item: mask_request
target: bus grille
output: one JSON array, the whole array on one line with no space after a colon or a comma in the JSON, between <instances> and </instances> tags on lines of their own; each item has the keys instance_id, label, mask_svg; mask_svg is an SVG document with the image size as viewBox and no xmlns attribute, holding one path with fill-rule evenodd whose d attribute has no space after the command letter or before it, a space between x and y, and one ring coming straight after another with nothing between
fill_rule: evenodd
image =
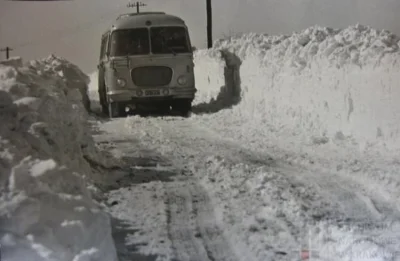
<instances>
[{"instance_id":1,"label":"bus grille","mask_svg":"<svg viewBox=\"0 0 400 261\"><path fill-rule=\"evenodd\" d=\"M144 67L139 67L132 70L131 75L133 81L136 86L143 87L154 87L168 85L171 81L173 72L171 68L164 66L146 66Z\"/></svg>"}]
</instances>

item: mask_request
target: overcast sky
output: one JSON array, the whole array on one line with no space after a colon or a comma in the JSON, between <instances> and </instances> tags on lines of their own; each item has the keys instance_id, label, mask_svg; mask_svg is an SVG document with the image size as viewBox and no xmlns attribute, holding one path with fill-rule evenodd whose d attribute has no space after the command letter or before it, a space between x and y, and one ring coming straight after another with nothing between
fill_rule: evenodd
<instances>
[{"instance_id":1,"label":"overcast sky","mask_svg":"<svg viewBox=\"0 0 400 261\"><path fill-rule=\"evenodd\" d=\"M52 53L64 57L79 66L87 73L94 71L97 63L101 34L118 14L131 11L125 6L129 1L113 0L78 0L47 2L24 2L0 0L0 47L9 46L14 48L12 55L22 56L25 60L45 57ZM285 34L300 30L316 24L338 28L359 23L371 26L380 29L386 29L400 35L400 0L213 0L214 39L228 34L232 32L263 32L271 34ZM205 0L141 0L149 5L142 10L151 11L163 11L180 16L187 21L194 46L201 48L206 47L206 23Z\"/></svg>"}]
</instances>

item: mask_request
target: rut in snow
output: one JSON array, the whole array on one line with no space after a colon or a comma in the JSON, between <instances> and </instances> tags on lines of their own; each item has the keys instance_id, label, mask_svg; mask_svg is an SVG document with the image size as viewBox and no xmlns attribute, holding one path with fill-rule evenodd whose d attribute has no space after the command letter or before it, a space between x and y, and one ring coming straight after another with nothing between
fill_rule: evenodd
<instances>
[{"instance_id":1,"label":"rut in snow","mask_svg":"<svg viewBox=\"0 0 400 261\"><path fill-rule=\"evenodd\" d=\"M168 223L169 236L172 243L175 256L178 260L221 261L230 261L237 260L233 253L229 244L225 238L222 230L217 223L215 217L214 209L205 190L198 185L192 182L186 181L177 183L166 183L166 199Z\"/></svg>"},{"instance_id":2,"label":"rut in snow","mask_svg":"<svg viewBox=\"0 0 400 261\"><path fill-rule=\"evenodd\" d=\"M140 153L134 154L141 146L135 139L129 138L124 142L122 137L107 138L109 150L118 149L125 155L121 157L132 164L128 175L122 175L115 181L115 185L109 195L109 202L114 219L127 224L120 228L121 224L114 227L113 233L118 244L118 254L123 261L133 257L139 260L155 260L157 255L160 260L177 261L197 260L202 261L224 260L229 261L242 260L237 258L224 234L223 227L218 223L212 202L205 189L199 184L190 171L186 168L177 167L157 152L150 149L146 151L142 149ZM102 138L97 141L102 144Z\"/></svg>"}]
</instances>

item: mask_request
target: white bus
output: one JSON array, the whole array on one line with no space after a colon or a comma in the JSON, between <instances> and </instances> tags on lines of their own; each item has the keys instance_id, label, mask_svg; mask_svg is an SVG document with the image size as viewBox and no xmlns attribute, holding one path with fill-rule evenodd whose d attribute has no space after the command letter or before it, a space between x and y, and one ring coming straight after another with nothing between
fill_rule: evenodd
<instances>
[{"instance_id":1,"label":"white bus","mask_svg":"<svg viewBox=\"0 0 400 261\"><path fill-rule=\"evenodd\" d=\"M172 109L186 115L190 111L196 92L194 72L193 51L187 26L181 18L161 12L144 12L142 13L133 13L120 15L109 29L102 35L98 71L98 88L100 103L102 107L102 111L112 117L126 116L127 107L134 110L151 109L166 111Z\"/></svg>"}]
</instances>

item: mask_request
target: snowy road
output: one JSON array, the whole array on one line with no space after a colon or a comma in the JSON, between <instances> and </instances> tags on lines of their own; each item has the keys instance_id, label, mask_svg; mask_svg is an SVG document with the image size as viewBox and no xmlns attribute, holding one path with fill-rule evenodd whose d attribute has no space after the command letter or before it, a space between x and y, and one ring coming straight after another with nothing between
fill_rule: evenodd
<instances>
[{"instance_id":1,"label":"snowy road","mask_svg":"<svg viewBox=\"0 0 400 261\"><path fill-rule=\"evenodd\" d=\"M159 260L298 260L300 247L306 248L308 229L316 229L322 224L340 232L319 232L319 236L325 236L335 241L334 251L326 242L318 241L320 250L328 256L333 252L347 257L349 251L356 256L363 254L392 258L398 244L399 230L392 222L400 220L400 215L395 201L388 200L366 186L349 177L334 172L315 170L293 165L255 150L241 141L228 138L224 132L216 132L198 117L186 119L175 117L160 117L150 118L131 117L112 121L99 126L104 133L96 138L103 141L113 153L132 161L132 173L118 182L123 187L110 193L109 203L114 202L111 212L117 218L128 221L132 228L140 231L128 237L128 244L136 245L142 254L158 256ZM361 229L347 234L340 229L356 226ZM391 245L380 243L390 238ZM389 259L352 259L357 260L393 260ZM336 260L327 257L316 260ZM375 238L373 233L379 233L381 237ZM346 245L340 245L342 241L346 241Z\"/></svg>"},{"instance_id":2,"label":"snowy road","mask_svg":"<svg viewBox=\"0 0 400 261\"><path fill-rule=\"evenodd\" d=\"M371 39L388 49L398 50L398 44L386 39L396 39L386 32L380 33L362 26L355 26L342 31L316 27L289 37L280 37L252 34L217 42L213 48L196 52L195 61L196 85L199 91L194 102L194 113L190 118L168 117L131 117L98 124L102 132L96 138L103 148L124 159L130 164L129 175L122 177L109 195L110 211L115 218L126 221L132 230L125 242L135 254L148 255L142 260L184 261L189 260L240 260L247 261L270 260L289 261L300 260L300 251L311 251L313 261L400 261L400 177L398 108L398 89L393 86L398 80L398 55L387 55L383 60L383 49L375 48ZM94 84L91 88L91 99L96 100L98 87ZM350 53L357 46L357 55ZM98 79L94 73L91 80ZM382 62L378 69L374 66Z\"/></svg>"},{"instance_id":3,"label":"snowy road","mask_svg":"<svg viewBox=\"0 0 400 261\"><path fill-rule=\"evenodd\" d=\"M216 219L214 208L209 196L202 186L198 183L189 169L174 162L172 158L168 158L163 155L156 155L149 151L140 150L139 154L143 153L148 155L137 155L137 147L131 148L133 139L126 136L129 146L125 147L120 145L115 148L126 157L131 157L137 165L133 166L133 172L131 176L120 181L120 184L134 184L127 189L121 189L111 193L110 201L119 203L112 209L119 219L130 220L136 229L142 229L143 236L148 238L143 241L151 242L148 246L155 249L144 253L163 255L169 260L239 260L232 251L230 245L226 239L221 225ZM109 124L110 130L115 127L116 122ZM121 136L114 135L119 139L119 144L123 143ZM165 162L165 166L160 166L159 162ZM154 229L161 225L164 229ZM104 136L110 138L113 134ZM149 223L149 219L155 221ZM110 143L114 143L111 138Z\"/></svg>"},{"instance_id":4,"label":"snowy road","mask_svg":"<svg viewBox=\"0 0 400 261\"><path fill-rule=\"evenodd\" d=\"M22 64L20 57L0 62L0 119L0 162L2 189L0 200L0 241L3 260L61 261L82 260L116 260L118 251L119 261L181 261L192 260L295 261L310 253L313 261L400 261L400 109L399 105L400 57L399 37L387 31L356 25L340 30L316 26L291 35L270 35L250 33L218 40L211 49L195 51L196 96L192 116L188 118L170 117L131 117L111 120L88 114L86 110L99 111L97 72L88 77L80 69L63 58L54 55ZM90 79L88 94L85 87Z\"/></svg>"}]
</instances>

